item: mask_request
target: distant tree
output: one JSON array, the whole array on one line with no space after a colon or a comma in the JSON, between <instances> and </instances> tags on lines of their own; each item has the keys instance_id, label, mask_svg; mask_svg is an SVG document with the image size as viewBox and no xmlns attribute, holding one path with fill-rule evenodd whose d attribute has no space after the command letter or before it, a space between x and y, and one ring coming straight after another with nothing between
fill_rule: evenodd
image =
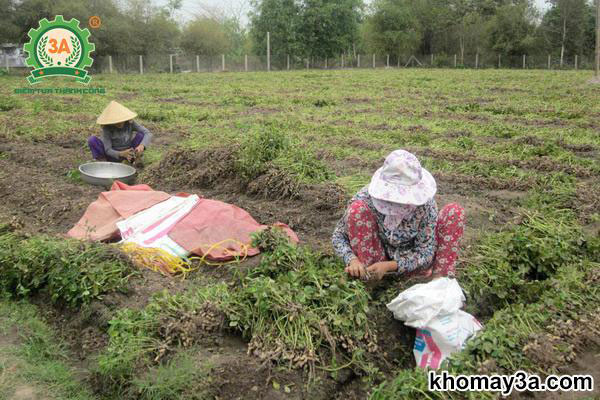
<instances>
[{"instance_id":1,"label":"distant tree","mask_svg":"<svg viewBox=\"0 0 600 400\"><path fill-rule=\"evenodd\" d=\"M477 2L470 0L448 0L449 16L451 22L449 28L454 34L458 41L460 63L464 65L464 57L467 47L479 47L479 42L483 40L481 36L483 29L483 18L477 9Z\"/></svg>"},{"instance_id":2,"label":"distant tree","mask_svg":"<svg viewBox=\"0 0 600 400\"><path fill-rule=\"evenodd\" d=\"M533 50L535 27L533 21L534 13L529 4L524 3L515 5L505 5L498 8L495 15L491 19L488 25L488 32L489 48L495 52L511 56L517 56L531 52Z\"/></svg>"},{"instance_id":3,"label":"distant tree","mask_svg":"<svg viewBox=\"0 0 600 400\"><path fill-rule=\"evenodd\" d=\"M177 22L171 18L169 12L166 10L162 10L150 18L146 26L145 41L143 46L144 50L142 54L146 54L155 53L160 54L173 52L178 46L181 33Z\"/></svg>"},{"instance_id":4,"label":"distant tree","mask_svg":"<svg viewBox=\"0 0 600 400\"><path fill-rule=\"evenodd\" d=\"M362 0L255 0L253 4L254 9L251 13L251 22L250 35L257 53L266 54L266 33L271 32L271 54L282 55L290 54L300 56L326 57L340 54L357 41Z\"/></svg>"},{"instance_id":5,"label":"distant tree","mask_svg":"<svg viewBox=\"0 0 600 400\"><path fill-rule=\"evenodd\" d=\"M548 49L552 50L560 47L560 64L563 65L565 55L575 55L582 51L585 38L585 32L586 26L589 21L588 16L589 6L586 0L547 0L551 7L544 16L539 31L543 38Z\"/></svg>"},{"instance_id":6,"label":"distant tree","mask_svg":"<svg viewBox=\"0 0 600 400\"><path fill-rule=\"evenodd\" d=\"M21 43L26 43L29 39L27 32L32 28L37 28L41 19L44 18L53 18L53 7L56 5L57 1L53 0L23 0L15 3L16 5L14 12L14 23L19 29L18 41Z\"/></svg>"},{"instance_id":7,"label":"distant tree","mask_svg":"<svg viewBox=\"0 0 600 400\"><path fill-rule=\"evenodd\" d=\"M231 43L227 33L222 23L210 17L200 17L186 25L183 29L181 40L181 45L183 49L191 54L198 54L211 56L228 53L231 47Z\"/></svg>"},{"instance_id":8,"label":"distant tree","mask_svg":"<svg viewBox=\"0 0 600 400\"><path fill-rule=\"evenodd\" d=\"M76 2L69 0L57 0L50 10L52 15L62 15L67 19L75 18L79 20L82 28L87 27L88 19L92 14L101 17L101 26L95 29L91 29L91 35L90 39L95 45L94 56L103 56L109 54L120 54L119 48L127 42L122 39L127 36L124 30L129 24L129 21L122 15L114 0L105 0L101 1L89 0L83 0Z\"/></svg>"},{"instance_id":9,"label":"distant tree","mask_svg":"<svg viewBox=\"0 0 600 400\"><path fill-rule=\"evenodd\" d=\"M585 23L584 30L584 36L582 48L582 54L592 54L595 48L596 34L596 8L594 2L588 3L588 9L586 13Z\"/></svg>"},{"instance_id":10,"label":"distant tree","mask_svg":"<svg viewBox=\"0 0 600 400\"><path fill-rule=\"evenodd\" d=\"M167 6L156 6L152 0L127 0L123 14L127 22L126 26L120 28L126 32L126 39L120 47L124 47L126 53L145 55L155 53L165 53L174 51L179 41L179 28L177 22L171 17L173 4L167 4Z\"/></svg>"},{"instance_id":11,"label":"distant tree","mask_svg":"<svg viewBox=\"0 0 600 400\"><path fill-rule=\"evenodd\" d=\"M3 43L19 42L21 30L15 23L15 13L16 5L14 0L0 0L0 21L3 21L0 24L0 44Z\"/></svg>"},{"instance_id":12,"label":"distant tree","mask_svg":"<svg viewBox=\"0 0 600 400\"><path fill-rule=\"evenodd\" d=\"M464 64L465 53L469 50L480 52L488 49L491 42L489 37L496 15L501 9L505 14L509 9L514 12L510 7L520 7L524 9L531 9L532 0L415 0L410 2L421 27L422 36L420 49L422 53L458 53L460 62ZM515 35L511 32L506 32L508 36ZM496 24L502 21L498 19Z\"/></svg>"},{"instance_id":13,"label":"distant tree","mask_svg":"<svg viewBox=\"0 0 600 400\"><path fill-rule=\"evenodd\" d=\"M419 22L415 16L409 0L376 0L373 6L374 12L367 20L368 41L372 51L385 54L392 54L397 56L413 53L419 46L421 42L421 34Z\"/></svg>"},{"instance_id":14,"label":"distant tree","mask_svg":"<svg viewBox=\"0 0 600 400\"><path fill-rule=\"evenodd\" d=\"M252 3L253 9L250 13L250 36L255 53L263 55L266 54L266 40L267 32L270 32L271 37L270 41L271 53L278 55L298 55L302 53L303 49L303 44L299 33L301 21L300 6L295 0L254 0Z\"/></svg>"},{"instance_id":15,"label":"distant tree","mask_svg":"<svg viewBox=\"0 0 600 400\"><path fill-rule=\"evenodd\" d=\"M92 40L96 46L96 55L131 55L172 52L181 45L186 51L201 54L228 54L239 57L252 50L259 55L266 55L266 33L271 31L271 55L282 60L287 54L298 57L332 57L349 50L398 55L411 52L459 54L463 64L466 51L490 51L511 55L541 51L560 51L562 64L565 57L592 53L595 39L595 18L592 0L547 0L550 6L541 19L533 12L532 0L371 0L366 14L362 0L250 0L253 7L249 15L250 22L248 31L241 23L242 10L224 12L222 6L205 6L203 11L206 15L180 28L174 17L184 0L0 0L0 42L27 42L29 29L37 27L40 19L53 17L58 14L79 19L84 28L90 15L98 15L102 20L101 28L92 30Z\"/></svg>"},{"instance_id":16,"label":"distant tree","mask_svg":"<svg viewBox=\"0 0 600 400\"><path fill-rule=\"evenodd\" d=\"M451 38L449 33L453 32L451 28L455 21L452 17L452 13L446 0L414 0L409 2L414 14L418 21L419 30L421 33L421 42L419 48L420 54L429 54L443 52L449 50L452 46L451 41L455 38Z\"/></svg>"},{"instance_id":17,"label":"distant tree","mask_svg":"<svg viewBox=\"0 0 600 400\"><path fill-rule=\"evenodd\" d=\"M95 14L101 17L102 23L100 28L92 31L92 40L96 46L96 54L101 55L125 55L132 54L136 55L143 54L142 45L137 37L132 37L135 31L141 31L132 27L132 18L116 9L110 12Z\"/></svg>"},{"instance_id":18,"label":"distant tree","mask_svg":"<svg viewBox=\"0 0 600 400\"><path fill-rule=\"evenodd\" d=\"M183 0L167 0L167 5L166 3L164 10L168 13L169 17L173 18L176 11L180 9L182 9L181 8L183 4Z\"/></svg>"},{"instance_id":19,"label":"distant tree","mask_svg":"<svg viewBox=\"0 0 600 400\"><path fill-rule=\"evenodd\" d=\"M475 12L485 18L492 17L497 14L499 9L509 6L519 6L532 7L533 5L532 0L470 0L474 12Z\"/></svg>"},{"instance_id":20,"label":"distant tree","mask_svg":"<svg viewBox=\"0 0 600 400\"><path fill-rule=\"evenodd\" d=\"M0 0L0 10L5 10L7 5L12 18L5 18L0 26L0 35L7 29L14 30L17 41L23 43L29 40L27 34L30 28L37 28L39 21L43 18L53 19L55 15L61 14L67 19L75 18L79 20L81 27L87 27L88 18L94 14L101 18L102 24L100 28L91 30L91 40L96 46L95 55L105 55L146 54L156 52L168 52L175 48L178 41L179 31L178 25L172 17L174 10L181 5L181 0L169 0L165 6L156 6L152 0L82 0L78 1L66 0ZM5 25L4 21L11 21Z\"/></svg>"},{"instance_id":21,"label":"distant tree","mask_svg":"<svg viewBox=\"0 0 600 400\"><path fill-rule=\"evenodd\" d=\"M303 53L307 56L324 58L339 55L357 41L361 9L363 5L362 0L304 0L300 6L300 21L298 35L303 48Z\"/></svg>"},{"instance_id":22,"label":"distant tree","mask_svg":"<svg viewBox=\"0 0 600 400\"><path fill-rule=\"evenodd\" d=\"M240 57L248 52L248 35L246 30L237 17L226 17L221 23L229 44L229 54L236 57Z\"/></svg>"}]
</instances>

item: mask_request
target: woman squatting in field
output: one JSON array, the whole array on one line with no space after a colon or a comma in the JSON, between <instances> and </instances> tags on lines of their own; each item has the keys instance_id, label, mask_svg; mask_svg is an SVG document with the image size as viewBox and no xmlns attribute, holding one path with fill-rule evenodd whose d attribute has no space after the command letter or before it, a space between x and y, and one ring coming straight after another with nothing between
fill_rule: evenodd
<instances>
[{"instance_id":1,"label":"woman squatting in field","mask_svg":"<svg viewBox=\"0 0 600 400\"><path fill-rule=\"evenodd\" d=\"M88 139L88 144L94 159L98 161L104 161L121 162L125 160L133 161L139 158L151 141L152 135L148 129L137 123L133 119L138 115L116 101L111 101L98 118L96 122L102 126L102 137L92 136Z\"/></svg>"},{"instance_id":2,"label":"woman squatting in field","mask_svg":"<svg viewBox=\"0 0 600 400\"><path fill-rule=\"evenodd\" d=\"M436 181L426 169L422 168L416 156L404 150L396 150L387 156L382 167L378 169L372 177L370 184L361 189L351 200L344 215L338 223L334 231L332 241L335 252L346 264L345 272L354 277L379 280L388 272L408 277L453 276L458 255L458 243L463 234L465 219L464 209L456 203L447 204L439 213L434 197L436 193Z\"/></svg>"}]
</instances>

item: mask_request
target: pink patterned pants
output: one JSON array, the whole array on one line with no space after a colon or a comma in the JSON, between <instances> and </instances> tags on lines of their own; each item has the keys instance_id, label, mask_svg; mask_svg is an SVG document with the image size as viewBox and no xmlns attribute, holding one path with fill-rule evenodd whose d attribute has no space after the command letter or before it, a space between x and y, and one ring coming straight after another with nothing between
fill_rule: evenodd
<instances>
[{"instance_id":1,"label":"pink patterned pants","mask_svg":"<svg viewBox=\"0 0 600 400\"><path fill-rule=\"evenodd\" d=\"M429 268L417 270L407 275L407 277L427 277L434 273L443 276L454 275L455 267L458 256L458 248L459 242L463 235L465 215L464 209L456 203L450 203L439 211L435 233L437 244L437 249L433 263ZM376 218L363 200L357 200L350 204L348 211L348 234L352 250L357 257L365 266L369 266L377 262L388 261L383 246L377 232L377 223Z\"/></svg>"}]
</instances>

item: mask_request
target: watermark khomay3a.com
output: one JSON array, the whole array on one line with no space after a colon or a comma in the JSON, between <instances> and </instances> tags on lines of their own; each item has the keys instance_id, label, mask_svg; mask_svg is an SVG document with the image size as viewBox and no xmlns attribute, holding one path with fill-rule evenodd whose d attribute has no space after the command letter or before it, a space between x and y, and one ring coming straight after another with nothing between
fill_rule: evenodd
<instances>
[{"instance_id":1,"label":"watermark khomay3a.com","mask_svg":"<svg viewBox=\"0 0 600 400\"><path fill-rule=\"evenodd\" d=\"M519 392L534 391L594 391L594 378L590 375L549 375L543 378L535 374L530 374L524 371L518 371L511 375L452 375L447 371L443 371L439 374L435 371L431 370L428 374L428 389L431 391L461 391L498 392L505 396L509 396L515 390Z\"/></svg>"}]
</instances>

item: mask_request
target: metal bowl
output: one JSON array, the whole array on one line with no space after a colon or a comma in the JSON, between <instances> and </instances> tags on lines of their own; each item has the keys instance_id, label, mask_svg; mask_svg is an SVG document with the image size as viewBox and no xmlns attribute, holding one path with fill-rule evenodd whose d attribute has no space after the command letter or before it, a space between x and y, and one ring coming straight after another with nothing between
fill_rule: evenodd
<instances>
[{"instance_id":1,"label":"metal bowl","mask_svg":"<svg viewBox=\"0 0 600 400\"><path fill-rule=\"evenodd\" d=\"M94 185L109 186L116 180L118 180L131 185L135 179L136 169L133 167L125 164L112 162L91 162L79 166L79 170L82 179L86 182Z\"/></svg>"}]
</instances>

